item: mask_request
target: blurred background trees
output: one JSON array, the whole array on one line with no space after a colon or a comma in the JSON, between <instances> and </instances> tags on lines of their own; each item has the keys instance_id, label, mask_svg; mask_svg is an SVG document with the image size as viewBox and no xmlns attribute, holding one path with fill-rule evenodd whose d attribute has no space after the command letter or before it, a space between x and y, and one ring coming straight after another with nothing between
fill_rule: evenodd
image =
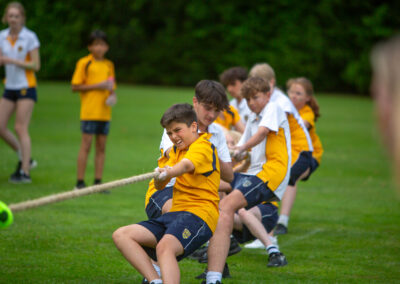
<instances>
[{"instance_id":1,"label":"blurred background trees","mask_svg":"<svg viewBox=\"0 0 400 284\"><path fill-rule=\"evenodd\" d=\"M283 87L287 79L294 76L307 76L314 82L317 91L368 94L370 78L369 54L372 46L378 41L399 32L400 22L400 1L349 1L339 0L305 1L284 0L267 3L270 1L198 0L133 0L100 0L96 1L80 0L59 1L49 0L22 1L27 11L27 27L35 31L41 42L42 69L38 74L39 79L60 80L70 80L77 59L87 54L86 39L91 31L100 28L109 35L110 50L107 56L115 62L118 81L140 84L152 84L192 86L201 79L218 79L218 75L226 68L239 65L248 68L259 62L268 62L276 70L278 85ZM3 11L7 2L0 0Z\"/></svg>"}]
</instances>

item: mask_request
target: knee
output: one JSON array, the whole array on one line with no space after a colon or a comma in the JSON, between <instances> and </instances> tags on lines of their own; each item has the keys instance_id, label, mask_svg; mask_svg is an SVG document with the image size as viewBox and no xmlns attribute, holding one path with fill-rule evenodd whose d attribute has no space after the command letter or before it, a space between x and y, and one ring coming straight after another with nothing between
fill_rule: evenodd
<instances>
[{"instance_id":1,"label":"knee","mask_svg":"<svg viewBox=\"0 0 400 284\"><path fill-rule=\"evenodd\" d=\"M172 253L172 252L169 245L165 242L160 241L157 245L156 248L157 259L161 259L164 256L168 254Z\"/></svg>"},{"instance_id":2,"label":"knee","mask_svg":"<svg viewBox=\"0 0 400 284\"><path fill-rule=\"evenodd\" d=\"M16 123L14 127L16 133L20 136L26 133L27 133L27 128L24 124L18 123Z\"/></svg>"},{"instance_id":3,"label":"knee","mask_svg":"<svg viewBox=\"0 0 400 284\"><path fill-rule=\"evenodd\" d=\"M125 238L126 234L124 227L120 227L122 228L119 228L113 232L112 237L113 240L115 244L117 244L121 242L121 240Z\"/></svg>"}]
</instances>

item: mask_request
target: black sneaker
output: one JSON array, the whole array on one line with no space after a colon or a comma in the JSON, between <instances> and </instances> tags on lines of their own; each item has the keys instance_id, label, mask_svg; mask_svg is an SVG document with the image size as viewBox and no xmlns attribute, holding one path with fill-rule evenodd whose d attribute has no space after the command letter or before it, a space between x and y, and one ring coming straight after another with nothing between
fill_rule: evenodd
<instances>
[{"instance_id":1,"label":"black sneaker","mask_svg":"<svg viewBox=\"0 0 400 284\"><path fill-rule=\"evenodd\" d=\"M101 180L98 180L96 178L93 185L98 185L102 184ZM103 190L105 191L101 191L100 193L104 194L108 194L112 193L108 190Z\"/></svg>"},{"instance_id":2,"label":"black sneaker","mask_svg":"<svg viewBox=\"0 0 400 284\"><path fill-rule=\"evenodd\" d=\"M270 267L279 267L287 265L288 262L287 262L286 258L283 253L279 252L280 253L273 253L269 255L268 263L267 266Z\"/></svg>"},{"instance_id":3,"label":"black sneaker","mask_svg":"<svg viewBox=\"0 0 400 284\"><path fill-rule=\"evenodd\" d=\"M214 282L216 283L210 283L213 284L223 284L219 281ZM202 284L206 284L206 280L205 280L200 283Z\"/></svg>"},{"instance_id":4,"label":"black sneaker","mask_svg":"<svg viewBox=\"0 0 400 284\"><path fill-rule=\"evenodd\" d=\"M198 260L205 254L203 253L207 253L208 247L209 246L205 246L201 247L188 256L189 259Z\"/></svg>"},{"instance_id":5,"label":"black sneaker","mask_svg":"<svg viewBox=\"0 0 400 284\"><path fill-rule=\"evenodd\" d=\"M74 189L77 190L81 189L86 187L86 185L84 181L78 181Z\"/></svg>"},{"instance_id":6,"label":"black sneaker","mask_svg":"<svg viewBox=\"0 0 400 284\"><path fill-rule=\"evenodd\" d=\"M149 284L148 280L145 278L144 277L141 283L142 284Z\"/></svg>"},{"instance_id":7,"label":"black sneaker","mask_svg":"<svg viewBox=\"0 0 400 284\"><path fill-rule=\"evenodd\" d=\"M231 277L228 265L226 262L224 268L222 275L222 278L231 278ZM195 277L197 279L206 279L207 272L207 270L208 272L207 267L204 272Z\"/></svg>"},{"instance_id":8,"label":"black sneaker","mask_svg":"<svg viewBox=\"0 0 400 284\"><path fill-rule=\"evenodd\" d=\"M24 184L31 183L32 181L29 175L27 174L22 170L20 170L19 173L16 173L12 174L9 180L9 182L16 184Z\"/></svg>"},{"instance_id":9,"label":"black sneaker","mask_svg":"<svg viewBox=\"0 0 400 284\"><path fill-rule=\"evenodd\" d=\"M274 230L274 234L276 235L280 235L287 234L288 232L288 228L282 224L278 223Z\"/></svg>"},{"instance_id":10,"label":"black sneaker","mask_svg":"<svg viewBox=\"0 0 400 284\"><path fill-rule=\"evenodd\" d=\"M235 254L239 253L242 249L239 244L237 240L232 236L231 235L230 242L230 247L228 253L228 257ZM208 258L207 251L205 251L201 257L198 260L199 263L206 263L208 262Z\"/></svg>"}]
</instances>

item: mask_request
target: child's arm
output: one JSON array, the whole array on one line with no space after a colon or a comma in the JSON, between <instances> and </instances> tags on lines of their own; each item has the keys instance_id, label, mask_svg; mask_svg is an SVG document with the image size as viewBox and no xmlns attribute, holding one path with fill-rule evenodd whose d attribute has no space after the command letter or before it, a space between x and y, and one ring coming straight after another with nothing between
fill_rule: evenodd
<instances>
[{"instance_id":1,"label":"child's arm","mask_svg":"<svg viewBox=\"0 0 400 284\"><path fill-rule=\"evenodd\" d=\"M266 136L269 132L270 130L267 128L263 126L260 126L257 131L253 136L251 136L249 140L248 140L243 144L239 146L237 146L234 152L233 156L236 157L240 157L242 153L248 149L252 148L260 143Z\"/></svg>"},{"instance_id":2,"label":"child's arm","mask_svg":"<svg viewBox=\"0 0 400 284\"><path fill-rule=\"evenodd\" d=\"M102 90L106 90L113 91L114 85L114 84L113 80L108 79L96 84L73 84L71 85L73 93L74 92L82 92L99 89Z\"/></svg>"},{"instance_id":3,"label":"child's arm","mask_svg":"<svg viewBox=\"0 0 400 284\"><path fill-rule=\"evenodd\" d=\"M163 189L168 182L171 178L180 176L186 173L192 172L195 168L193 163L188 159L187 158L183 158L183 159L172 167L170 167L158 168L157 171L161 173L159 177L154 178L154 184L156 189L159 190Z\"/></svg>"},{"instance_id":4,"label":"child's arm","mask_svg":"<svg viewBox=\"0 0 400 284\"><path fill-rule=\"evenodd\" d=\"M40 49L36 48L29 52L29 55L31 59L30 61L19 60L3 56L2 55L1 60L2 64L12 64L16 65L21 68L27 69L28 70L32 70L36 72L39 71L40 67L40 59L39 50Z\"/></svg>"}]
</instances>

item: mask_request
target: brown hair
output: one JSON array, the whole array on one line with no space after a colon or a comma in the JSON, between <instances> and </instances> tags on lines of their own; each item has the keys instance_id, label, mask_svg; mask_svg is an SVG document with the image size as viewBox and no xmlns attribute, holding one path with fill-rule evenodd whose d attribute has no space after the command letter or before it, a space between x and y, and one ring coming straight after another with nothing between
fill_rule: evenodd
<instances>
[{"instance_id":1,"label":"brown hair","mask_svg":"<svg viewBox=\"0 0 400 284\"><path fill-rule=\"evenodd\" d=\"M269 83L271 82L271 80L276 78L275 75L275 73L273 69L269 64L265 63L257 63L259 64L255 64L251 69L249 73L249 77L259 77L265 80Z\"/></svg>"},{"instance_id":2,"label":"brown hair","mask_svg":"<svg viewBox=\"0 0 400 284\"><path fill-rule=\"evenodd\" d=\"M242 67L233 67L224 71L220 76L220 81L226 88L228 85L232 85L235 84L235 81L238 80L241 82L245 81L247 79L248 75L248 73L246 69Z\"/></svg>"},{"instance_id":3,"label":"brown hair","mask_svg":"<svg viewBox=\"0 0 400 284\"><path fill-rule=\"evenodd\" d=\"M195 112L190 104L185 103L183 104L175 104L166 110L162 117L160 121L160 124L165 128L170 124L173 122L184 123L188 126L190 126L193 122L197 122L197 117Z\"/></svg>"},{"instance_id":4,"label":"brown hair","mask_svg":"<svg viewBox=\"0 0 400 284\"><path fill-rule=\"evenodd\" d=\"M15 2L17 1L8 3L4 11L3 18L2 16L2 21L5 25L7 22L7 18L6 20L7 13L10 8L14 8L18 9L23 19L23 23L25 23L25 18L26 18L25 14L25 10L23 6L20 2Z\"/></svg>"},{"instance_id":5,"label":"brown hair","mask_svg":"<svg viewBox=\"0 0 400 284\"><path fill-rule=\"evenodd\" d=\"M241 93L243 97L247 99L256 94L260 92L262 93L266 93L270 91L270 86L268 82L262 78L260 77L249 77L243 84L241 88Z\"/></svg>"},{"instance_id":6,"label":"brown hair","mask_svg":"<svg viewBox=\"0 0 400 284\"><path fill-rule=\"evenodd\" d=\"M215 81L211 80L200 80L195 87L195 96L198 102L216 107L218 111L228 110L229 106L229 102L223 86L219 83Z\"/></svg>"},{"instance_id":7,"label":"brown hair","mask_svg":"<svg viewBox=\"0 0 400 284\"><path fill-rule=\"evenodd\" d=\"M319 106L317 101L314 95L314 91L312 83L310 80L304 77L300 77L296 78L293 78L288 80L286 84L288 90L290 88L292 84L297 84L301 85L304 89L307 95L310 99L307 103L312 109L314 113L315 117L315 122L321 116L319 110Z\"/></svg>"}]
</instances>

